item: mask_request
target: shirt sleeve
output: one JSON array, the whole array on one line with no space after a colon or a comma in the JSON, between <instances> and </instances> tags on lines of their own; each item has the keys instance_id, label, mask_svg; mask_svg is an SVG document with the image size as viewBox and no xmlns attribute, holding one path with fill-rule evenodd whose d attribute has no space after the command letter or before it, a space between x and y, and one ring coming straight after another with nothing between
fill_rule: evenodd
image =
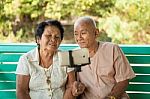
<instances>
[{"instance_id":1,"label":"shirt sleeve","mask_svg":"<svg viewBox=\"0 0 150 99\"><path fill-rule=\"evenodd\" d=\"M74 68L67 67L67 73L72 72L70 71L74 71Z\"/></svg>"},{"instance_id":2,"label":"shirt sleeve","mask_svg":"<svg viewBox=\"0 0 150 99\"><path fill-rule=\"evenodd\" d=\"M114 48L114 66L116 73L115 74L115 78L117 82L123 81L129 79L131 79L135 77L135 74L130 65L126 57L119 46L117 45L115 45Z\"/></svg>"},{"instance_id":3,"label":"shirt sleeve","mask_svg":"<svg viewBox=\"0 0 150 99\"><path fill-rule=\"evenodd\" d=\"M29 66L27 57L24 55L20 57L16 70L16 74L27 75L29 75Z\"/></svg>"}]
</instances>

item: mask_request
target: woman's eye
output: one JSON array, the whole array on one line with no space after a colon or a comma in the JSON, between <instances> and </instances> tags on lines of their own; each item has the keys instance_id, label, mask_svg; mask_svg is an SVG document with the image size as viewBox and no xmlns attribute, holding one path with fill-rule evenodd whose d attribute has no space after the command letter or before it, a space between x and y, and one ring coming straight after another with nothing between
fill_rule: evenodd
<instances>
[{"instance_id":1,"label":"woman's eye","mask_svg":"<svg viewBox=\"0 0 150 99\"><path fill-rule=\"evenodd\" d=\"M50 37L53 35L45 35L45 37L49 38Z\"/></svg>"},{"instance_id":2,"label":"woman's eye","mask_svg":"<svg viewBox=\"0 0 150 99\"><path fill-rule=\"evenodd\" d=\"M55 36L55 38L60 38L59 34L58 36Z\"/></svg>"},{"instance_id":3,"label":"woman's eye","mask_svg":"<svg viewBox=\"0 0 150 99\"><path fill-rule=\"evenodd\" d=\"M52 35L49 35L50 38Z\"/></svg>"}]
</instances>

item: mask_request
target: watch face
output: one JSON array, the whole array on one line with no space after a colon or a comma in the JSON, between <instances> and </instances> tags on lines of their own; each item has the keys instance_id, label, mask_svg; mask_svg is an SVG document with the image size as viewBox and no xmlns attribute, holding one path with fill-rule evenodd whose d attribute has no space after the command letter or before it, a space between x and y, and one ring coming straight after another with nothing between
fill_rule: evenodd
<instances>
[{"instance_id":1,"label":"watch face","mask_svg":"<svg viewBox=\"0 0 150 99\"><path fill-rule=\"evenodd\" d=\"M117 99L113 96L110 96L110 99Z\"/></svg>"}]
</instances>

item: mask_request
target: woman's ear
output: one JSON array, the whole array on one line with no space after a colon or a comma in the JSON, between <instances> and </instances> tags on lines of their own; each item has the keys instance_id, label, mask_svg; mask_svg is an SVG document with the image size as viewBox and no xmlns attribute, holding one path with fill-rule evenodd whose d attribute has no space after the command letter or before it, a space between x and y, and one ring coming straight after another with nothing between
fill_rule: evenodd
<instances>
[{"instance_id":1,"label":"woman's ear","mask_svg":"<svg viewBox=\"0 0 150 99\"><path fill-rule=\"evenodd\" d=\"M37 45L40 45L40 37L36 37L36 41Z\"/></svg>"}]
</instances>

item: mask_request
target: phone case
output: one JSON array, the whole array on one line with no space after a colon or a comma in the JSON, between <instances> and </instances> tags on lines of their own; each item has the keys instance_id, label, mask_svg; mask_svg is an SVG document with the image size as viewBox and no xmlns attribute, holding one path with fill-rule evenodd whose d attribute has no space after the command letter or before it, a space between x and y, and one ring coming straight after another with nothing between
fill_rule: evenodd
<instances>
[{"instance_id":1,"label":"phone case","mask_svg":"<svg viewBox=\"0 0 150 99\"><path fill-rule=\"evenodd\" d=\"M62 51L58 52L60 63L61 66L68 66L75 65L73 66L78 65L83 65L91 63L90 62L89 57L89 53L87 49L86 48L82 48L82 49L73 50L69 51Z\"/></svg>"}]
</instances>

